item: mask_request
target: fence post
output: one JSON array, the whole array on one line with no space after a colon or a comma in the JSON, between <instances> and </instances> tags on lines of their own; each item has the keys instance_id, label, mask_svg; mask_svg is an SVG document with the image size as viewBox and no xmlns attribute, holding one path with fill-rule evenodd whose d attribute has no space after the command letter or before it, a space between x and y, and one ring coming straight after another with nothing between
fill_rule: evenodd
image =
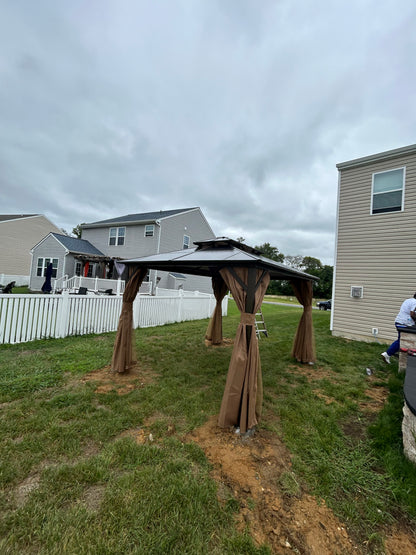
<instances>
[{"instance_id":1,"label":"fence post","mask_svg":"<svg viewBox=\"0 0 416 555\"><path fill-rule=\"evenodd\" d=\"M95 277L95 287L94 291L97 292L98 292L98 277Z\"/></svg>"},{"instance_id":2,"label":"fence post","mask_svg":"<svg viewBox=\"0 0 416 555\"><path fill-rule=\"evenodd\" d=\"M60 338L66 337L67 333L67 328L69 312L69 304L70 300L69 291L64 290L59 298L59 302L57 316L57 321L55 333L55 337Z\"/></svg>"},{"instance_id":3,"label":"fence post","mask_svg":"<svg viewBox=\"0 0 416 555\"><path fill-rule=\"evenodd\" d=\"M208 318L212 317L215 307L215 297L212 293L209 298L208 309Z\"/></svg>"},{"instance_id":4,"label":"fence post","mask_svg":"<svg viewBox=\"0 0 416 555\"><path fill-rule=\"evenodd\" d=\"M184 300L184 291L180 289L178 292L179 292L178 299L178 312L177 321L180 322L182 321L183 304Z\"/></svg>"},{"instance_id":5,"label":"fence post","mask_svg":"<svg viewBox=\"0 0 416 555\"><path fill-rule=\"evenodd\" d=\"M116 294L119 296L121 293L121 278L119 278L117 279L117 283Z\"/></svg>"}]
</instances>

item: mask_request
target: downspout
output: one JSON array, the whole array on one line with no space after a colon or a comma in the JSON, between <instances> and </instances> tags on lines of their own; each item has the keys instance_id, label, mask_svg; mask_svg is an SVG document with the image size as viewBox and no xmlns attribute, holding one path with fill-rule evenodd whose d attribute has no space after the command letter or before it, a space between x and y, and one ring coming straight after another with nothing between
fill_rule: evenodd
<instances>
[{"instance_id":1,"label":"downspout","mask_svg":"<svg viewBox=\"0 0 416 555\"><path fill-rule=\"evenodd\" d=\"M339 215L340 190L341 180L341 172L342 171L338 170L338 190L337 199L336 222L335 238L334 259L333 281L332 292L331 308L330 327L330 331L333 332L333 324L335 304L334 301L335 295L336 273L337 253L338 237Z\"/></svg>"},{"instance_id":2,"label":"downspout","mask_svg":"<svg viewBox=\"0 0 416 555\"><path fill-rule=\"evenodd\" d=\"M155 224L159 227L158 242L157 246L157 250L156 254L160 254L160 250L161 232L161 221L159 220L155 220ZM153 295L157 294L156 293L157 281L157 270L155 270L154 277Z\"/></svg>"}]
</instances>

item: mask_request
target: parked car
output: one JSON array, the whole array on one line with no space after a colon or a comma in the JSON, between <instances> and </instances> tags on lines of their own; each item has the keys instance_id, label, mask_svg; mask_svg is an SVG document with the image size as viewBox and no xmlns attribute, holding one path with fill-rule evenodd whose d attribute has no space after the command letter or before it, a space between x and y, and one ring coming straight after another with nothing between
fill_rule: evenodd
<instances>
[{"instance_id":1,"label":"parked car","mask_svg":"<svg viewBox=\"0 0 416 555\"><path fill-rule=\"evenodd\" d=\"M317 307L318 305L319 310L331 310L331 300L325 300L327 301L323 301L317 302Z\"/></svg>"}]
</instances>

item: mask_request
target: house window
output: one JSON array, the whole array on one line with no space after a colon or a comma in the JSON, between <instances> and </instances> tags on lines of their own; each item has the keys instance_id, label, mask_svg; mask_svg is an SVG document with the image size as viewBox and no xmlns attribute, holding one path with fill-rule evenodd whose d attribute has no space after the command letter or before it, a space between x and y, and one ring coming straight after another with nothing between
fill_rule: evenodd
<instances>
[{"instance_id":1,"label":"house window","mask_svg":"<svg viewBox=\"0 0 416 555\"><path fill-rule=\"evenodd\" d=\"M146 237L150 237L154 236L154 225L152 224L150 225L146 225L145 228L145 232L144 236Z\"/></svg>"},{"instance_id":2,"label":"house window","mask_svg":"<svg viewBox=\"0 0 416 555\"><path fill-rule=\"evenodd\" d=\"M190 237L188 235L184 235L183 240L183 249L188 249L190 244Z\"/></svg>"},{"instance_id":3,"label":"house window","mask_svg":"<svg viewBox=\"0 0 416 555\"><path fill-rule=\"evenodd\" d=\"M405 167L392 170L386 171L373 174L372 199L372 214L400 211L403 210L404 187L405 173Z\"/></svg>"},{"instance_id":4,"label":"house window","mask_svg":"<svg viewBox=\"0 0 416 555\"><path fill-rule=\"evenodd\" d=\"M57 274L58 263L58 259L56 258L38 258L37 263L37 274L36 272L37 277L45 277L46 275L46 271L47 267L51 262L53 266L52 274L51 278L56 278Z\"/></svg>"},{"instance_id":5,"label":"house window","mask_svg":"<svg viewBox=\"0 0 416 555\"><path fill-rule=\"evenodd\" d=\"M124 245L125 241L125 232L126 228L124 227L113 227L115 228L110 228L109 233L109 245L118 245L116 246Z\"/></svg>"},{"instance_id":6,"label":"house window","mask_svg":"<svg viewBox=\"0 0 416 555\"><path fill-rule=\"evenodd\" d=\"M81 276L82 268L82 264L80 262L76 262L75 267L75 275L77 276Z\"/></svg>"}]
</instances>

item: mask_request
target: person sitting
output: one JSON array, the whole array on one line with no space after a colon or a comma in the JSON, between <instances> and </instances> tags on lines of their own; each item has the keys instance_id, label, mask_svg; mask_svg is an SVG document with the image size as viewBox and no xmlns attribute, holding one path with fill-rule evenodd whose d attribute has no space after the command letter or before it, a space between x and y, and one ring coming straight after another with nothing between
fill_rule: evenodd
<instances>
[{"instance_id":1,"label":"person sitting","mask_svg":"<svg viewBox=\"0 0 416 555\"><path fill-rule=\"evenodd\" d=\"M399 312L396 317L395 321L395 325L398 332L398 339L393 342L386 351L381 354L387 364L390 364L390 357L397 353L400 348L400 328L414 326L416 321L416 292L413 297L405 300L402 304Z\"/></svg>"}]
</instances>

